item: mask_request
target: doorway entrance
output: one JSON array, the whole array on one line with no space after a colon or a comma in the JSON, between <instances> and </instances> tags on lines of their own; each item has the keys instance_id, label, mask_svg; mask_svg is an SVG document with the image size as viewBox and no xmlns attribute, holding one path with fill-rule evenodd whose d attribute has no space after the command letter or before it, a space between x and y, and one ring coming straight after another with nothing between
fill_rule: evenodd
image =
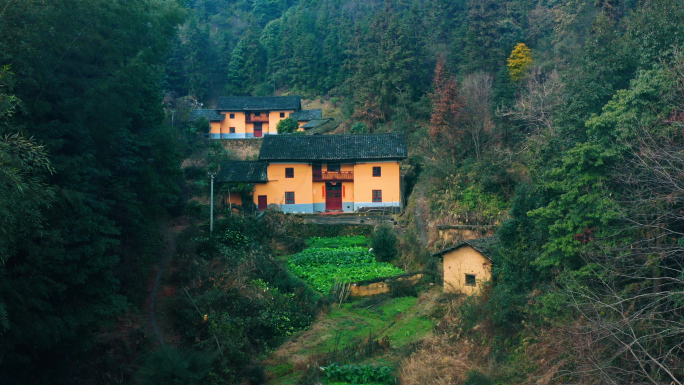
<instances>
[{"instance_id":1,"label":"doorway entrance","mask_svg":"<svg viewBox=\"0 0 684 385\"><path fill-rule=\"evenodd\" d=\"M267 196L263 195L259 195L258 198L258 209L259 211L263 211L266 210L267 206Z\"/></svg>"},{"instance_id":2,"label":"doorway entrance","mask_svg":"<svg viewBox=\"0 0 684 385\"><path fill-rule=\"evenodd\" d=\"M254 137L261 137L263 136L262 127L262 123L254 123Z\"/></svg>"},{"instance_id":3,"label":"doorway entrance","mask_svg":"<svg viewBox=\"0 0 684 385\"><path fill-rule=\"evenodd\" d=\"M342 182L326 182L326 211L342 210Z\"/></svg>"}]
</instances>

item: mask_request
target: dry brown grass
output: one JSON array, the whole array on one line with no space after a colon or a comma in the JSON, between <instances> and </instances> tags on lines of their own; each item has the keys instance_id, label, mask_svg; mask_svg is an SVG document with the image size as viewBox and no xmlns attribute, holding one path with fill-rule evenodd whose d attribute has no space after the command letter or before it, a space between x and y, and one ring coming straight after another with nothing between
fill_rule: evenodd
<instances>
[{"instance_id":1,"label":"dry brown grass","mask_svg":"<svg viewBox=\"0 0 684 385\"><path fill-rule=\"evenodd\" d=\"M338 120L341 118L341 113L339 105L334 107L331 100L326 98L321 98L317 99L302 99L302 109L322 109L322 113L324 118L332 118Z\"/></svg>"},{"instance_id":2,"label":"dry brown grass","mask_svg":"<svg viewBox=\"0 0 684 385\"><path fill-rule=\"evenodd\" d=\"M224 148L233 154L238 160L257 159L261 146L261 141L257 140L225 140L221 141Z\"/></svg>"},{"instance_id":3,"label":"dry brown grass","mask_svg":"<svg viewBox=\"0 0 684 385\"><path fill-rule=\"evenodd\" d=\"M203 157L195 156L193 157L189 157L184 159L181 164L181 169L183 169L191 166L194 167L203 168L201 167L206 167L206 159Z\"/></svg>"},{"instance_id":4,"label":"dry brown grass","mask_svg":"<svg viewBox=\"0 0 684 385\"><path fill-rule=\"evenodd\" d=\"M420 348L402 363L400 378L402 385L445 384L459 384L464 382L469 371L478 368L472 356L480 356L480 354L474 354L475 347L469 342L464 340L454 343L444 336L431 335L422 340Z\"/></svg>"}]
</instances>

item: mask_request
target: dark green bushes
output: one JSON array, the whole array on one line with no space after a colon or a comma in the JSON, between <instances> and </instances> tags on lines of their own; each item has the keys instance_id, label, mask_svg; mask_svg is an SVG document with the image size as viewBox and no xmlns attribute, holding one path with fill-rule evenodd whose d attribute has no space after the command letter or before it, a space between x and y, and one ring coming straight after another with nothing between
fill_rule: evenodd
<instances>
[{"instance_id":1,"label":"dark green bushes","mask_svg":"<svg viewBox=\"0 0 684 385\"><path fill-rule=\"evenodd\" d=\"M193 350L183 350L167 345L164 345L149 354L145 362L138 372L138 382L142 385L160 385L175 384L198 385L202 383L206 379L216 357L212 354Z\"/></svg>"},{"instance_id":2,"label":"dark green bushes","mask_svg":"<svg viewBox=\"0 0 684 385\"><path fill-rule=\"evenodd\" d=\"M397 237L393 228L388 225L381 225L376 228L371 238L371 246L376 257L380 262L388 262L394 260L398 253L397 246Z\"/></svg>"},{"instance_id":3,"label":"dark green bushes","mask_svg":"<svg viewBox=\"0 0 684 385\"><path fill-rule=\"evenodd\" d=\"M493 381L486 376L480 372L475 370L471 370L468 374L464 385L492 385Z\"/></svg>"},{"instance_id":4,"label":"dark green bushes","mask_svg":"<svg viewBox=\"0 0 684 385\"><path fill-rule=\"evenodd\" d=\"M327 378L354 384L366 384L370 383L393 384L396 382L392 374L393 368L388 366L362 365L355 365L353 364L341 366L335 363L325 367L325 371Z\"/></svg>"}]
</instances>

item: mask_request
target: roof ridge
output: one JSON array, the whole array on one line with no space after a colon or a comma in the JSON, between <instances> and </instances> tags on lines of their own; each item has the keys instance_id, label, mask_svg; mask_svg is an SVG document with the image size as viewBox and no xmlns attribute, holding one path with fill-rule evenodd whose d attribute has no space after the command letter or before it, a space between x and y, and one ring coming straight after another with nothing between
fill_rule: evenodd
<instances>
[{"instance_id":1,"label":"roof ridge","mask_svg":"<svg viewBox=\"0 0 684 385\"><path fill-rule=\"evenodd\" d=\"M373 133L375 134L310 135L287 135L265 136L262 145L259 155L259 159L272 161L293 160L324 161L352 161L356 160L405 159L407 155L406 143L403 133Z\"/></svg>"}]
</instances>

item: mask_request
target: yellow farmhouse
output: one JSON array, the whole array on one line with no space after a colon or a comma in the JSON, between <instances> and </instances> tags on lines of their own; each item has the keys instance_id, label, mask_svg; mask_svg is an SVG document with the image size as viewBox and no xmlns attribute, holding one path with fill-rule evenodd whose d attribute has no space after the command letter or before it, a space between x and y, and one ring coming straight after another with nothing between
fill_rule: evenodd
<instances>
[{"instance_id":1,"label":"yellow farmhouse","mask_svg":"<svg viewBox=\"0 0 684 385\"><path fill-rule=\"evenodd\" d=\"M222 165L217 178L218 183L254 183L252 199L260 211L272 205L287 213L311 213L337 211L342 212L351 212L366 208L388 207L397 209L401 206L400 161L406 158L407 153L404 134L385 134L345 135L285 135L264 137L258 161L246 162L228 162Z\"/></svg>"},{"instance_id":2,"label":"yellow farmhouse","mask_svg":"<svg viewBox=\"0 0 684 385\"><path fill-rule=\"evenodd\" d=\"M220 97L215 109L199 109L192 112L190 119L194 120L204 117L210 121L210 130L209 137L213 139L233 139L258 138L268 135L277 135L277 125L279 121L291 116L300 124L300 130L304 130L303 126L314 121L323 121L321 109L307 110L301 110L301 100L299 96L271 96L267 97Z\"/></svg>"},{"instance_id":3,"label":"yellow farmhouse","mask_svg":"<svg viewBox=\"0 0 684 385\"><path fill-rule=\"evenodd\" d=\"M459 292L470 295L479 291L483 283L491 279L491 270L492 262L491 257L493 244L497 241L495 237L487 237L478 239L464 241L454 246L442 250L433 254L433 257L440 257L443 261L443 279L445 292Z\"/></svg>"}]
</instances>

